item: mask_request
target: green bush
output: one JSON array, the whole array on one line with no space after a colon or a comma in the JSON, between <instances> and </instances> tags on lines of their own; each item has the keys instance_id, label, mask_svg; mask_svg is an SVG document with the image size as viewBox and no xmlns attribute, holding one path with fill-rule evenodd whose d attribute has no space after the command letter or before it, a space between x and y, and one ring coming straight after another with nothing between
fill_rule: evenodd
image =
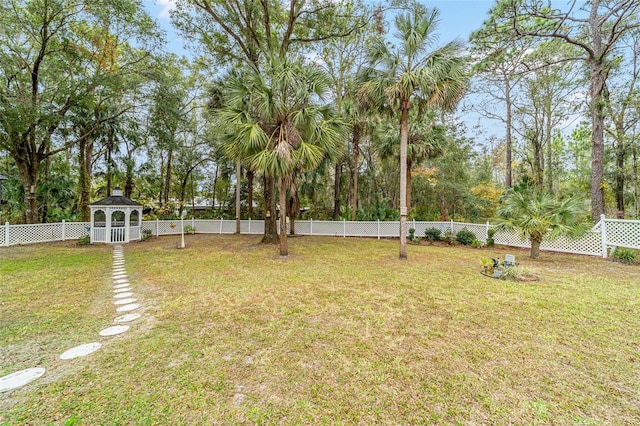
<instances>
[{"instance_id":1,"label":"green bush","mask_svg":"<svg viewBox=\"0 0 640 426\"><path fill-rule=\"evenodd\" d=\"M627 264L634 264L638 263L638 255L637 251L629 248L617 247L611 255L611 261Z\"/></svg>"},{"instance_id":2,"label":"green bush","mask_svg":"<svg viewBox=\"0 0 640 426\"><path fill-rule=\"evenodd\" d=\"M470 231L463 229L456 234L456 241L457 241L461 244L465 245L469 245L473 244L473 241L476 240L475 234L474 234Z\"/></svg>"},{"instance_id":3,"label":"green bush","mask_svg":"<svg viewBox=\"0 0 640 426\"><path fill-rule=\"evenodd\" d=\"M85 235L79 238L78 243L80 245L86 245L90 244L90 235L88 234Z\"/></svg>"},{"instance_id":4,"label":"green bush","mask_svg":"<svg viewBox=\"0 0 640 426\"><path fill-rule=\"evenodd\" d=\"M485 242L484 244L482 241L475 239L474 239L472 243L472 246L479 249L485 246Z\"/></svg>"},{"instance_id":5,"label":"green bush","mask_svg":"<svg viewBox=\"0 0 640 426\"><path fill-rule=\"evenodd\" d=\"M408 237L410 241L415 241L416 237L415 236L415 228L409 228L409 235Z\"/></svg>"},{"instance_id":6,"label":"green bush","mask_svg":"<svg viewBox=\"0 0 640 426\"><path fill-rule=\"evenodd\" d=\"M194 226L190 225L185 225L184 228L184 232L187 233L191 234L195 234L196 230L196 228Z\"/></svg>"},{"instance_id":7,"label":"green bush","mask_svg":"<svg viewBox=\"0 0 640 426\"><path fill-rule=\"evenodd\" d=\"M439 241L441 237L441 232L439 229L435 228L428 228L426 229L425 230L425 239L428 241Z\"/></svg>"},{"instance_id":8,"label":"green bush","mask_svg":"<svg viewBox=\"0 0 640 426\"><path fill-rule=\"evenodd\" d=\"M486 246L489 247L493 247L495 244L494 236L496 232L495 229L489 229L488 232L488 237L486 242Z\"/></svg>"},{"instance_id":9,"label":"green bush","mask_svg":"<svg viewBox=\"0 0 640 426\"><path fill-rule=\"evenodd\" d=\"M144 241L152 237L152 230L148 229L143 229L141 235L141 241Z\"/></svg>"}]
</instances>

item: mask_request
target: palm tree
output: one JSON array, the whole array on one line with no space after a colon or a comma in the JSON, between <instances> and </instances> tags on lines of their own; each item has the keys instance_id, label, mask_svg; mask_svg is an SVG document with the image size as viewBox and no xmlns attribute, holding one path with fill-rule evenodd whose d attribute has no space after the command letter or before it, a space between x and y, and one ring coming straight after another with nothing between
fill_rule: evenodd
<instances>
[{"instance_id":1,"label":"palm tree","mask_svg":"<svg viewBox=\"0 0 640 426\"><path fill-rule=\"evenodd\" d=\"M439 13L437 9L428 9L416 4L411 12L400 14L395 19L397 46L391 46L382 39L375 41L370 52L371 65L363 75L364 83L359 94L362 103L370 107L387 108L399 115L400 131L400 259L406 259L407 215L406 195L407 179L407 148L409 136L409 112L414 105L430 108L453 109L463 94L468 79L463 56L463 47L459 42L455 41L430 51L437 39L435 31L439 22Z\"/></svg>"},{"instance_id":2,"label":"palm tree","mask_svg":"<svg viewBox=\"0 0 640 426\"><path fill-rule=\"evenodd\" d=\"M419 164L427 159L434 159L443 154L443 145L446 143L445 126L437 125L433 117L421 118L412 112L409 117L411 121L409 127L406 166L407 170L406 189L406 199L407 215L411 215L411 209L412 167ZM379 154L383 159L388 158L395 158L399 160L399 148L397 144L398 136L398 128L389 123L385 123L386 125L379 127L378 138L377 138Z\"/></svg>"},{"instance_id":3,"label":"palm tree","mask_svg":"<svg viewBox=\"0 0 640 426\"><path fill-rule=\"evenodd\" d=\"M280 256L288 255L286 226L287 206L287 193L297 174L316 168L326 156L333 157L337 155L347 129L341 121L335 118L332 109L323 103L329 86L327 77L318 67L298 61L291 61L272 55L260 72L255 67L231 77L227 80L223 107L215 112L215 122L225 133L227 155L236 160L244 160L252 169L278 179L280 218L279 228Z\"/></svg>"},{"instance_id":4,"label":"palm tree","mask_svg":"<svg viewBox=\"0 0 640 426\"><path fill-rule=\"evenodd\" d=\"M495 230L515 230L523 239L528 238L531 244L531 258L539 258L541 241L563 235L576 236L585 231L587 225L584 220L589 211L584 202L575 198L569 198L562 200L558 200L546 192L533 189L521 191L510 190L503 198L501 207L497 210L498 224Z\"/></svg>"}]
</instances>

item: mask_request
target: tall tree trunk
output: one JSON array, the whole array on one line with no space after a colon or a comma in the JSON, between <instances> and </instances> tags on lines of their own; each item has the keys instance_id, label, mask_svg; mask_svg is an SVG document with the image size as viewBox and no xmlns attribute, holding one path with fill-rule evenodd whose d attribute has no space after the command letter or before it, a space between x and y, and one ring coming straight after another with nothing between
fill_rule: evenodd
<instances>
[{"instance_id":1,"label":"tall tree trunk","mask_svg":"<svg viewBox=\"0 0 640 426\"><path fill-rule=\"evenodd\" d=\"M107 144L106 161L107 159L106 188L106 196L110 196L112 193L112 177L113 172L112 167L113 141L112 134L109 134Z\"/></svg>"},{"instance_id":2,"label":"tall tree trunk","mask_svg":"<svg viewBox=\"0 0 640 426\"><path fill-rule=\"evenodd\" d=\"M80 213L82 223L83 222L90 222L90 211L89 204L90 200L91 178L91 159L87 160L88 152L93 150L89 147L93 143L92 139L83 139L79 142L78 163L79 167L78 186L79 199L77 208Z\"/></svg>"},{"instance_id":3,"label":"tall tree trunk","mask_svg":"<svg viewBox=\"0 0 640 426\"><path fill-rule=\"evenodd\" d=\"M399 259L407 259L407 173L407 156L408 134L409 130L408 121L410 102L409 98L402 101L401 108L400 135L400 221L400 240Z\"/></svg>"},{"instance_id":4,"label":"tall tree trunk","mask_svg":"<svg viewBox=\"0 0 640 426\"><path fill-rule=\"evenodd\" d=\"M276 217L275 186L275 178L269 176L263 175L264 197L265 208L264 219L264 234L262 240L263 243L270 244L275 244L278 240Z\"/></svg>"},{"instance_id":5,"label":"tall tree trunk","mask_svg":"<svg viewBox=\"0 0 640 426\"><path fill-rule=\"evenodd\" d=\"M248 191L247 198L248 208L247 214L248 218L253 218L253 188L254 176L255 174L253 170L247 169L246 171Z\"/></svg>"},{"instance_id":6,"label":"tall tree trunk","mask_svg":"<svg viewBox=\"0 0 640 426\"><path fill-rule=\"evenodd\" d=\"M546 109L545 113L546 117L545 136L547 146L545 170L546 174L546 185L549 193L553 193L553 173L552 169L553 151L552 123L552 107L551 103L552 99L552 96L548 96L545 107Z\"/></svg>"},{"instance_id":7,"label":"tall tree trunk","mask_svg":"<svg viewBox=\"0 0 640 426\"><path fill-rule=\"evenodd\" d=\"M356 124L353 130L353 175L352 179L353 185L352 208L351 216L351 220L354 221L356 220L357 209L358 205L358 188L359 166L359 160L360 148L359 144L360 140L361 128L360 126Z\"/></svg>"},{"instance_id":8,"label":"tall tree trunk","mask_svg":"<svg viewBox=\"0 0 640 426\"><path fill-rule=\"evenodd\" d=\"M50 199L49 201L50 196L49 191L45 191L43 195L44 195L41 210L42 214L41 219L41 223L48 223L48 210ZM44 186L46 190L48 185L50 174L50 164L51 160L48 154L44 162L45 167L44 168Z\"/></svg>"},{"instance_id":9,"label":"tall tree trunk","mask_svg":"<svg viewBox=\"0 0 640 426\"><path fill-rule=\"evenodd\" d=\"M620 121L616 122L616 172L615 176L616 180L615 191L617 210L617 216L620 220L624 218L625 208L624 196L625 176L624 165L625 167L626 146L624 142L624 130Z\"/></svg>"},{"instance_id":10,"label":"tall tree trunk","mask_svg":"<svg viewBox=\"0 0 640 426\"><path fill-rule=\"evenodd\" d=\"M286 216L287 210L286 206L287 202L286 191L287 190L286 179L283 177L279 177L279 199L280 209L279 232L279 238L280 256L288 256L287 236L286 225Z\"/></svg>"},{"instance_id":11,"label":"tall tree trunk","mask_svg":"<svg viewBox=\"0 0 640 426\"><path fill-rule=\"evenodd\" d=\"M605 213L604 194L604 99L603 95L605 88L607 72L604 65L602 29L598 15L599 0L593 0L591 6L589 21L593 45L593 49L588 61L590 72L590 86L589 90L591 105L590 103L592 126L592 147L591 182L591 214L592 222L596 223L600 220L600 216Z\"/></svg>"},{"instance_id":12,"label":"tall tree trunk","mask_svg":"<svg viewBox=\"0 0 640 426\"><path fill-rule=\"evenodd\" d=\"M624 160L626 148L624 145L624 141L619 140L616 149L616 206L618 210L618 219L624 219Z\"/></svg>"},{"instance_id":13,"label":"tall tree trunk","mask_svg":"<svg viewBox=\"0 0 640 426\"><path fill-rule=\"evenodd\" d=\"M639 182L638 173L637 150L637 146L635 143L632 148L632 176L634 176L634 216L637 220L639 217L639 198L638 200L639 192L638 187Z\"/></svg>"},{"instance_id":14,"label":"tall tree trunk","mask_svg":"<svg viewBox=\"0 0 640 426\"><path fill-rule=\"evenodd\" d=\"M126 160L126 176L124 192L125 197L131 198L133 196L134 184L134 175L133 171L135 164L135 160L133 159L131 153Z\"/></svg>"},{"instance_id":15,"label":"tall tree trunk","mask_svg":"<svg viewBox=\"0 0 640 426\"><path fill-rule=\"evenodd\" d=\"M25 207L24 220L26 224L34 224L38 223L38 213L37 194L38 176L40 163L25 164L16 162L23 186Z\"/></svg>"},{"instance_id":16,"label":"tall tree trunk","mask_svg":"<svg viewBox=\"0 0 640 426\"><path fill-rule=\"evenodd\" d=\"M241 210L240 212L241 206L241 165L239 159L236 163L236 175L235 198L235 223L236 227L235 232L236 234L240 234L241 230Z\"/></svg>"},{"instance_id":17,"label":"tall tree trunk","mask_svg":"<svg viewBox=\"0 0 640 426\"><path fill-rule=\"evenodd\" d=\"M163 197L164 219L166 220L169 216L169 196L171 180L172 166L172 154L173 150L170 146L167 153L167 158L165 170L164 189Z\"/></svg>"},{"instance_id":18,"label":"tall tree trunk","mask_svg":"<svg viewBox=\"0 0 640 426\"><path fill-rule=\"evenodd\" d=\"M339 219L340 211L340 184L341 180L342 164L337 160L335 167L334 191L334 201L333 220L336 221Z\"/></svg>"},{"instance_id":19,"label":"tall tree trunk","mask_svg":"<svg viewBox=\"0 0 640 426\"><path fill-rule=\"evenodd\" d=\"M512 114L511 89L508 77L505 76L505 91L506 113L506 170L505 185L508 189L512 187Z\"/></svg>"},{"instance_id":20,"label":"tall tree trunk","mask_svg":"<svg viewBox=\"0 0 640 426\"><path fill-rule=\"evenodd\" d=\"M34 224L38 223L37 185L38 185L41 160L36 151L28 150L29 142L21 142L11 153L19 172L24 191L24 200L25 204L24 221L28 224ZM23 138L28 139L30 135L24 135Z\"/></svg>"},{"instance_id":21,"label":"tall tree trunk","mask_svg":"<svg viewBox=\"0 0 640 426\"><path fill-rule=\"evenodd\" d=\"M531 135L531 139L530 139L534 149L533 174L533 178L536 189L543 189L544 185L543 164L543 148L542 148L539 134L537 132Z\"/></svg>"}]
</instances>

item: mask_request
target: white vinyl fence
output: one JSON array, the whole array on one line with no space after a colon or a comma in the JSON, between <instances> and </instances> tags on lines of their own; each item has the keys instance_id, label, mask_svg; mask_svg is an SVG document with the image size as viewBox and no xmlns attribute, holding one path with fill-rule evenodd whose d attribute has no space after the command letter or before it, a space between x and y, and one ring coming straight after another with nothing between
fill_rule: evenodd
<instances>
[{"instance_id":1,"label":"white vinyl fence","mask_svg":"<svg viewBox=\"0 0 640 426\"><path fill-rule=\"evenodd\" d=\"M640 249L640 221L632 220L606 219L603 215L600 222L579 239L563 237L543 242L540 249L544 250L607 257L609 247L624 247ZM304 235L351 237L397 238L399 234L399 222L361 221L309 221L295 220L295 234ZM63 223L27 225L11 225L7 223L0 229L0 246L8 246L24 244L78 239L89 233L91 223ZM235 220L165 220L143 221L142 230L150 230L153 235L180 235L182 227L190 226L196 233L215 234L235 234ZM414 228L416 237L424 236L425 228L438 228L444 235L447 231L455 234L464 229L471 231L479 241L486 241L491 225L454 222L436 222L408 221L408 228ZM501 231L494 235L495 244L526 248L530 247L529 241L520 239L514 232ZM262 234L264 230L264 222L260 220L242 220L241 225L241 234Z\"/></svg>"}]
</instances>

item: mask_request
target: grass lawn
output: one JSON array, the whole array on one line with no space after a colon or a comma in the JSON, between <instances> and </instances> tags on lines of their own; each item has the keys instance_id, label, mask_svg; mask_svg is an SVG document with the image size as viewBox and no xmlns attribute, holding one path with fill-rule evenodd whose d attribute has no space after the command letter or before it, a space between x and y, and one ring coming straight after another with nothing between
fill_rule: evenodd
<instances>
[{"instance_id":1,"label":"grass lawn","mask_svg":"<svg viewBox=\"0 0 640 426\"><path fill-rule=\"evenodd\" d=\"M124 335L106 338L97 336L116 316L111 275L112 249L106 246L83 247L68 243L0 248L0 377L26 367L47 367L46 375L23 388L0 395L0 424L156 425L167 424L640 424L640 268L589 257L543 253L538 261L529 260L526 251L502 248L477 250L463 247L409 246L409 261L397 260L398 241L309 237L290 238L290 258L279 259L276 246L261 246L259 236L188 235L186 250L175 249L180 237L164 237L124 246L126 266L142 315ZM480 258L515 253L518 261L540 278L540 282L520 283L500 281L480 276ZM71 346L100 340L104 347L90 356L62 362L58 356Z\"/></svg>"}]
</instances>

